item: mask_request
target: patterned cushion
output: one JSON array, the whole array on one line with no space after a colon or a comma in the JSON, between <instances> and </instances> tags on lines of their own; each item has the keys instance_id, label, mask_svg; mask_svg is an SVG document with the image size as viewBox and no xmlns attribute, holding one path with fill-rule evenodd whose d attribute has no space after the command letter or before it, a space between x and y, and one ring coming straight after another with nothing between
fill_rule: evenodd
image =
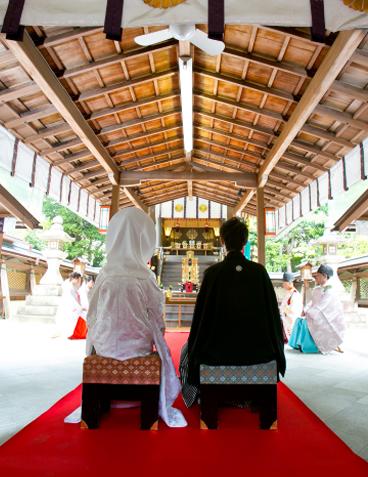
<instances>
[{"instance_id":1,"label":"patterned cushion","mask_svg":"<svg viewBox=\"0 0 368 477\"><path fill-rule=\"evenodd\" d=\"M156 352L146 356L138 357L122 361L110 358L106 358L98 355L92 355L85 358L83 368L83 383L119 384L160 384L161 366L161 360Z\"/></svg>"},{"instance_id":2,"label":"patterned cushion","mask_svg":"<svg viewBox=\"0 0 368 477\"><path fill-rule=\"evenodd\" d=\"M277 366L276 361L271 361L267 363L245 366L224 366L200 365L200 383L203 384L277 384Z\"/></svg>"}]
</instances>

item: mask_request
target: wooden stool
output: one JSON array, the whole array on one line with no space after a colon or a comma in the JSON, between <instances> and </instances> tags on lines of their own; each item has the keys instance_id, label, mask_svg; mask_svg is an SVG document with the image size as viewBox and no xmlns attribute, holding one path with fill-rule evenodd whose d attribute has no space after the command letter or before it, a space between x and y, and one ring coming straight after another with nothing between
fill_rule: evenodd
<instances>
[{"instance_id":1,"label":"wooden stool","mask_svg":"<svg viewBox=\"0 0 368 477\"><path fill-rule=\"evenodd\" d=\"M81 427L92 429L98 428L101 415L110 409L110 403L112 399L120 400L141 401L141 429L147 429L158 430L158 414L161 368L161 360L156 352L149 355L121 361L96 355L92 355L85 358L83 366L82 405L82 418Z\"/></svg>"},{"instance_id":2,"label":"wooden stool","mask_svg":"<svg viewBox=\"0 0 368 477\"><path fill-rule=\"evenodd\" d=\"M200 395L201 429L217 429L218 425L218 408L220 404L233 401L245 401L249 400L256 403L254 410L260 411L260 429L277 429L277 365L275 360L267 363L247 366L222 366L200 365Z\"/></svg>"}]
</instances>

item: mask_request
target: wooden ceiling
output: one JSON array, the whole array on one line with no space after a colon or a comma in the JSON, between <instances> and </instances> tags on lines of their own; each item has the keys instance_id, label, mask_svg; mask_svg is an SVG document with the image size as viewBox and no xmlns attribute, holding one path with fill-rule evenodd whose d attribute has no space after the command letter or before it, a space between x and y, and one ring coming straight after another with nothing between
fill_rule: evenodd
<instances>
[{"instance_id":1,"label":"wooden ceiling","mask_svg":"<svg viewBox=\"0 0 368 477\"><path fill-rule=\"evenodd\" d=\"M191 46L194 70L194 148L190 160L184 155L178 66L179 44L174 39L145 49L135 44L134 37L156 28L125 28L121 43L106 40L101 28L29 28L23 45L0 38L0 123L103 203L110 202L113 184L124 178L124 171L163 171L188 172L188 178L168 182L164 180L143 180L139 186L121 189L120 206L125 207L135 203L144 207L189 195L210 199L254 214L256 207L255 194L230 179L235 173L256 174L264 179L266 206L279 207L288 201L317 177L325 172L368 135L368 37L362 32L356 49L343 62L336 78L291 141L278 149L278 138L295 125L292 115L318 72L331 46L311 41L307 30L279 29L242 25L227 25L225 31L225 50L219 57L211 57ZM212 173L212 180L207 182L194 180L197 172Z\"/></svg>"}]
</instances>

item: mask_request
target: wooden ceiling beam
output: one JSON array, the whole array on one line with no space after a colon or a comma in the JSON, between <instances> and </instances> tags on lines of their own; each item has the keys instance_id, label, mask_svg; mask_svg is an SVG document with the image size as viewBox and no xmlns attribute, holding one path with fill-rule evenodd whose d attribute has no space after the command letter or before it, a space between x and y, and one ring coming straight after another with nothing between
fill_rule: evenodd
<instances>
[{"instance_id":1,"label":"wooden ceiling beam","mask_svg":"<svg viewBox=\"0 0 368 477\"><path fill-rule=\"evenodd\" d=\"M153 96L135 101L130 101L126 103L123 103L112 108L108 108L96 111L91 113L88 117L89 120L94 120L98 119L115 114L119 114L129 110L138 108L156 103L160 103L162 101L179 97L178 92L174 90L172 93L162 94L164 95Z\"/></svg>"},{"instance_id":2,"label":"wooden ceiling beam","mask_svg":"<svg viewBox=\"0 0 368 477\"><path fill-rule=\"evenodd\" d=\"M343 147L352 148L357 144L355 144L341 137L337 137L335 133L331 131L328 131L319 127L316 127L309 123L303 126L300 132L306 133L316 137L320 139L325 139Z\"/></svg>"},{"instance_id":3,"label":"wooden ceiling beam","mask_svg":"<svg viewBox=\"0 0 368 477\"><path fill-rule=\"evenodd\" d=\"M238 167L240 166L236 166L225 163L220 162L208 157L204 158L196 156L192 156L193 162L196 163L196 161L203 161L201 162L212 164L216 166L225 168L229 170L230 171L234 171L234 172L243 170ZM218 168L211 168L211 170L218 170Z\"/></svg>"},{"instance_id":4,"label":"wooden ceiling beam","mask_svg":"<svg viewBox=\"0 0 368 477\"><path fill-rule=\"evenodd\" d=\"M330 107L325 104L318 104L315 108L312 114L316 114L326 116L332 120L337 121L344 124L347 124L360 130L367 132L368 130L368 123L358 119L355 119L353 114L343 111L336 110Z\"/></svg>"},{"instance_id":5,"label":"wooden ceiling beam","mask_svg":"<svg viewBox=\"0 0 368 477\"><path fill-rule=\"evenodd\" d=\"M323 158L329 161L337 162L339 160L339 156L343 156L342 155L338 153L336 154L332 154L321 149L320 147L307 143L298 140L294 140L290 145L291 146L306 152L312 153L316 156L322 157Z\"/></svg>"},{"instance_id":6,"label":"wooden ceiling beam","mask_svg":"<svg viewBox=\"0 0 368 477\"><path fill-rule=\"evenodd\" d=\"M285 152L282 157L294 163L304 167L310 167L317 170L324 172L328 172L329 168L315 162L313 162L309 159L303 156L297 155L289 152ZM335 161L336 163L336 158Z\"/></svg>"},{"instance_id":7,"label":"wooden ceiling beam","mask_svg":"<svg viewBox=\"0 0 368 477\"><path fill-rule=\"evenodd\" d=\"M152 198L148 201L149 200L146 201L148 206L154 205L179 198L186 197L187 185L186 185L182 188L177 188L175 191L168 194L166 193L162 194L158 194L153 198Z\"/></svg>"},{"instance_id":8,"label":"wooden ceiling beam","mask_svg":"<svg viewBox=\"0 0 368 477\"><path fill-rule=\"evenodd\" d=\"M39 108L22 113L16 118L5 122L4 125L5 128L10 129L15 128L24 124L38 120L59 112L53 104L46 104Z\"/></svg>"},{"instance_id":9,"label":"wooden ceiling beam","mask_svg":"<svg viewBox=\"0 0 368 477\"><path fill-rule=\"evenodd\" d=\"M141 156L138 158L133 158L127 159L121 162L119 166L121 171L125 170L125 167L129 165L139 163L147 160L151 160L156 158L173 154L180 154L180 157L183 157L184 154L182 146L181 148L170 149L156 153L143 156Z\"/></svg>"},{"instance_id":10,"label":"wooden ceiling beam","mask_svg":"<svg viewBox=\"0 0 368 477\"><path fill-rule=\"evenodd\" d=\"M80 188L85 189L89 191L95 187L103 185L109 182L108 176L103 178L99 179L90 184L90 185L82 187Z\"/></svg>"},{"instance_id":11,"label":"wooden ceiling beam","mask_svg":"<svg viewBox=\"0 0 368 477\"><path fill-rule=\"evenodd\" d=\"M148 208L140 197L129 187L125 187L124 186L123 191L128 198L134 206L142 210L143 212L148 213Z\"/></svg>"},{"instance_id":12,"label":"wooden ceiling beam","mask_svg":"<svg viewBox=\"0 0 368 477\"><path fill-rule=\"evenodd\" d=\"M295 195L299 193L299 191L291 188L290 186L291 182L287 183L289 184L285 184L282 182L276 181L269 178L267 182L267 184L271 184L274 187L276 187L282 191L287 191L291 194ZM298 187L304 187L302 186L298 185L300 186Z\"/></svg>"},{"instance_id":13,"label":"wooden ceiling beam","mask_svg":"<svg viewBox=\"0 0 368 477\"><path fill-rule=\"evenodd\" d=\"M109 154L95 134L70 96L61 84L49 66L46 60L42 55L33 42L26 30L22 42L8 41L7 44L9 48L26 71L39 86L42 91L77 135L81 138L87 148L101 164L104 169L108 172L111 182L115 184L119 183L119 170Z\"/></svg>"},{"instance_id":14,"label":"wooden ceiling beam","mask_svg":"<svg viewBox=\"0 0 368 477\"><path fill-rule=\"evenodd\" d=\"M234 215L236 215L240 213L248 204L253 198L255 196L256 192L255 190L251 190L244 194L243 196L239 201L234 208Z\"/></svg>"},{"instance_id":15,"label":"wooden ceiling beam","mask_svg":"<svg viewBox=\"0 0 368 477\"><path fill-rule=\"evenodd\" d=\"M136 126L144 125L149 122L158 120L161 121L166 118L175 115L179 115L182 111L178 108L162 113L154 114L135 119L129 120L123 123L119 124L112 124L114 125L104 127L99 131L98 136L103 136L103 135L112 133L129 128L129 127Z\"/></svg>"},{"instance_id":16,"label":"wooden ceiling beam","mask_svg":"<svg viewBox=\"0 0 368 477\"><path fill-rule=\"evenodd\" d=\"M208 186L202 183L195 183L194 186L203 190L207 190L215 194L219 193L219 196L226 197L227 197L231 200L237 201L239 196L238 197L238 192L236 192L230 189L224 187L220 188L218 184L213 183L208 185Z\"/></svg>"},{"instance_id":17,"label":"wooden ceiling beam","mask_svg":"<svg viewBox=\"0 0 368 477\"><path fill-rule=\"evenodd\" d=\"M38 93L40 89L38 85L32 81L30 82L8 88L2 89L0 92L0 102L3 103L21 98Z\"/></svg>"},{"instance_id":18,"label":"wooden ceiling beam","mask_svg":"<svg viewBox=\"0 0 368 477\"><path fill-rule=\"evenodd\" d=\"M331 88L334 91L346 95L364 102L368 102L368 90L363 88L359 88L352 85L346 83L340 80L335 80Z\"/></svg>"},{"instance_id":19,"label":"wooden ceiling beam","mask_svg":"<svg viewBox=\"0 0 368 477\"><path fill-rule=\"evenodd\" d=\"M217 193L212 193L204 190L195 186L194 191L194 195L200 198L207 200L209 200L226 205L230 207L234 207L234 202L231 200L225 197L220 197L215 194Z\"/></svg>"},{"instance_id":20,"label":"wooden ceiling beam","mask_svg":"<svg viewBox=\"0 0 368 477\"><path fill-rule=\"evenodd\" d=\"M178 71L177 67L172 69L167 70L157 73L152 73L146 76L133 79L126 80L106 86L84 91L75 99L80 102L90 100L108 94L114 93L123 89L139 86L144 84L162 79L166 79L171 77L177 75Z\"/></svg>"},{"instance_id":21,"label":"wooden ceiling beam","mask_svg":"<svg viewBox=\"0 0 368 477\"><path fill-rule=\"evenodd\" d=\"M188 171L177 172L165 171L150 171L142 172L126 171L122 173L120 182L122 186L139 185L141 181L146 180L151 181L155 180L168 181L188 181L188 180L209 182L207 181L232 181L246 188L252 188L256 186L256 174L246 173L230 173L226 174L221 172L217 173L213 172L199 173Z\"/></svg>"},{"instance_id":22,"label":"wooden ceiling beam","mask_svg":"<svg viewBox=\"0 0 368 477\"><path fill-rule=\"evenodd\" d=\"M185 180L181 183L176 183L172 185L169 185L165 182L155 186L150 185L146 186L147 185L142 185L139 189L140 192L146 196L144 197L150 198L158 194L163 193L169 193L176 190L181 187L187 187Z\"/></svg>"},{"instance_id":23,"label":"wooden ceiling beam","mask_svg":"<svg viewBox=\"0 0 368 477\"><path fill-rule=\"evenodd\" d=\"M87 27L78 27L71 31L45 37L42 42L38 47L40 50L51 47L54 47L58 45L78 39L84 36L91 35L102 32L104 28L100 27L95 28Z\"/></svg>"},{"instance_id":24,"label":"wooden ceiling beam","mask_svg":"<svg viewBox=\"0 0 368 477\"><path fill-rule=\"evenodd\" d=\"M123 159L123 158L132 154L136 154L150 148L161 146L165 146L176 142L182 142L184 137L180 136L176 136L178 137L171 138L167 140L160 141L153 143L149 143L139 147L132 149L127 150L122 152L118 152L113 155L114 160L118 160Z\"/></svg>"},{"instance_id":25,"label":"wooden ceiling beam","mask_svg":"<svg viewBox=\"0 0 368 477\"><path fill-rule=\"evenodd\" d=\"M274 144L261 168L259 176L259 186L263 187L267 181L268 176L308 119L339 73L356 49L364 37L364 33L360 30L344 31L339 33L335 41L327 53L315 75L309 84L306 90Z\"/></svg>"},{"instance_id":26,"label":"wooden ceiling beam","mask_svg":"<svg viewBox=\"0 0 368 477\"><path fill-rule=\"evenodd\" d=\"M145 131L141 133L137 133L130 136L123 137L116 139L110 141L105 144L105 147L115 147L124 144L129 143L136 140L145 139L152 136L160 134L166 134L181 128L182 126L181 124L173 126L157 128L157 129Z\"/></svg>"},{"instance_id":27,"label":"wooden ceiling beam","mask_svg":"<svg viewBox=\"0 0 368 477\"><path fill-rule=\"evenodd\" d=\"M256 153L252 151L245 149L238 148L234 146L227 146L226 144L218 142L197 136L196 137L195 135L194 140L195 141L201 142L207 145L215 147L222 148L230 152L232 152L238 154L242 156L246 156L253 159L257 161L259 161L263 159L262 155ZM249 162L250 166L255 164L253 162ZM225 158L228 156L224 156ZM246 164L246 161L242 161L245 162Z\"/></svg>"},{"instance_id":28,"label":"wooden ceiling beam","mask_svg":"<svg viewBox=\"0 0 368 477\"><path fill-rule=\"evenodd\" d=\"M124 52L94 61L87 64L65 70L59 79L65 79L70 78L96 70L120 63L123 61L128 61L148 55L150 53L156 53L165 51L172 48L177 45L177 40L169 40L156 45L154 45L142 48L138 48L125 52Z\"/></svg>"},{"instance_id":29,"label":"wooden ceiling beam","mask_svg":"<svg viewBox=\"0 0 368 477\"><path fill-rule=\"evenodd\" d=\"M233 77L218 73L208 71L202 68L197 67L192 71L196 74L210 78L211 78L217 81L221 81L232 85L257 92L262 94L266 94L288 102L296 103L297 101L291 93L274 88L265 86L244 80L240 78Z\"/></svg>"},{"instance_id":30,"label":"wooden ceiling beam","mask_svg":"<svg viewBox=\"0 0 368 477\"><path fill-rule=\"evenodd\" d=\"M276 167L285 170L294 174L299 175L306 178L310 180L314 180L318 177L313 174L307 172L298 168L298 167L287 164L283 161L281 160L274 166Z\"/></svg>"},{"instance_id":31,"label":"wooden ceiling beam","mask_svg":"<svg viewBox=\"0 0 368 477\"><path fill-rule=\"evenodd\" d=\"M67 123L63 123L56 126L44 127L38 130L36 134L33 134L23 139L25 144L30 144L39 140L44 139L68 132L72 132L72 130L69 124Z\"/></svg>"},{"instance_id":32,"label":"wooden ceiling beam","mask_svg":"<svg viewBox=\"0 0 368 477\"><path fill-rule=\"evenodd\" d=\"M228 47L226 47L222 54L222 55L234 58L238 61L240 59L252 63L257 64L263 67L267 67L290 74L300 77L308 78L309 76L308 71L304 68L298 65L284 61L278 61L270 57L266 57L254 54L255 53L248 53L243 51Z\"/></svg>"},{"instance_id":33,"label":"wooden ceiling beam","mask_svg":"<svg viewBox=\"0 0 368 477\"><path fill-rule=\"evenodd\" d=\"M253 131L258 133L265 134L271 137L275 137L275 132L273 129L255 125L251 122L249 122L237 119L233 119L232 117L211 113L198 109L194 109L194 113L207 118L223 122L227 124L240 127L245 128L250 131Z\"/></svg>"},{"instance_id":34,"label":"wooden ceiling beam","mask_svg":"<svg viewBox=\"0 0 368 477\"><path fill-rule=\"evenodd\" d=\"M197 153L207 154L214 158L215 158L221 161L222 160L227 161L244 166L250 168L254 171L258 170L258 168L257 164L242 159L231 157L221 155L214 152L209 149L200 149L195 147L194 151Z\"/></svg>"},{"instance_id":35,"label":"wooden ceiling beam","mask_svg":"<svg viewBox=\"0 0 368 477\"><path fill-rule=\"evenodd\" d=\"M255 115L259 115L275 121L284 123L285 121L284 117L279 113L265 109L249 105L245 103L236 101L215 95L212 95L201 92L196 91L194 93L194 97L209 100L221 105L233 107L239 110L247 113L251 113Z\"/></svg>"},{"instance_id":36,"label":"wooden ceiling beam","mask_svg":"<svg viewBox=\"0 0 368 477\"><path fill-rule=\"evenodd\" d=\"M274 170L273 170L270 175L269 177L275 178L280 180L286 182L287 184L279 184L285 187L287 187L288 183L295 186L299 188L305 188L306 184L303 182L298 182L295 178L288 175L283 174L279 173Z\"/></svg>"},{"instance_id":37,"label":"wooden ceiling beam","mask_svg":"<svg viewBox=\"0 0 368 477\"><path fill-rule=\"evenodd\" d=\"M308 80L312 77L311 72L301 66L283 61L280 62L273 58L269 57L265 57L245 52L231 48L225 48L221 55L232 57L236 59L242 59L245 61L274 69L303 78L308 79ZM368 101L368 90L355 87L340 80L335 80L330 89L333 91L342 93L350 97L366 102Z\"/></svg>"},{"instance_id":38,"label":"wooden ceiling beam","mask_svg":"<svg viewBox=\"0 0 368 477\"><path fill-rule=\"evenodd\" d=\"M196 123L195 122L194 128L213 134L219 135L228 139L230 135L232 139L251 145L267 150L269 148L267 144L252 138L248 138L244 136L225 131L214 128L209 127Z\"/></svg>"},{"instance_id":39,"label":"wooden ceiling beam","mask_svg":"<svg viewBox=\"0 0 368 477\"><path fill-rule=\"evenodd\" d=\"M88 161L84 162L80 165L74 168L67 172L70 174L76 173L85 170L96 167L100 165L99 161L95 160L91 161Z\"/></svg>"},{"instance_id":40,"label":"wooden ceiling beam","mask_svg":"<svg viewBox=\"0 0 368 477\"><path fill-rule=\"evenodd\" d=\"M140 190L144 197L146 202L154 200L158 197L163 197L167 195L175 193L179 190L184 192L187 188L187 183L179 185L178 186L165 189L160 189L155 191L145 192Z\"/></svg>"},{"instance_id":41,"label":"wooden ceiling beam","mask_svg":"<svg viewBox=\"0 0 368 477\"><path fill-rule=\"evenodd\" d=\"M147 169L156 166L167 166L171 164L172 163L183 162L184 164L185 160L184 156L180 157L174 158L168 158L164 159L142 166L139 167L133 170L138 170L138 171ZM163 169L163 167L159 167L159 171Z\"/></svg>"}]
</instances>

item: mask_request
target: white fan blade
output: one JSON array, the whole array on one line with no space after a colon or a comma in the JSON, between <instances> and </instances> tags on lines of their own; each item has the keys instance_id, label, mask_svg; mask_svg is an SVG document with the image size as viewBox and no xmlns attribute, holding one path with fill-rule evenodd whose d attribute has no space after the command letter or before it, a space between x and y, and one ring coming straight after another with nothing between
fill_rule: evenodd
<instances>
[{"instance_id":1,"label":"white fan blade","mask_svg":"<svg viewBox=\"0 0 368 477\"><path fill-rule=\"evenodd\" d=\"M220 54L224 49L225 45L222 41L214 40L208 38L207 34L198 29L196 29L194 33L190 38L190 42L207 53L212 56L216 56Z\"/></svg>"},{"instance_id":2,"label":"white fan blade","mask_svg":"<svg viewBox=\"0 0 368 477\"><path fill-rule=\"evenodd\" d=\"M144 46L148 46L154 44L173 38L173 36L170 30L168 29L158 31L135 37L135 42L140 45Z\"/></svg>"}]
</instances>

